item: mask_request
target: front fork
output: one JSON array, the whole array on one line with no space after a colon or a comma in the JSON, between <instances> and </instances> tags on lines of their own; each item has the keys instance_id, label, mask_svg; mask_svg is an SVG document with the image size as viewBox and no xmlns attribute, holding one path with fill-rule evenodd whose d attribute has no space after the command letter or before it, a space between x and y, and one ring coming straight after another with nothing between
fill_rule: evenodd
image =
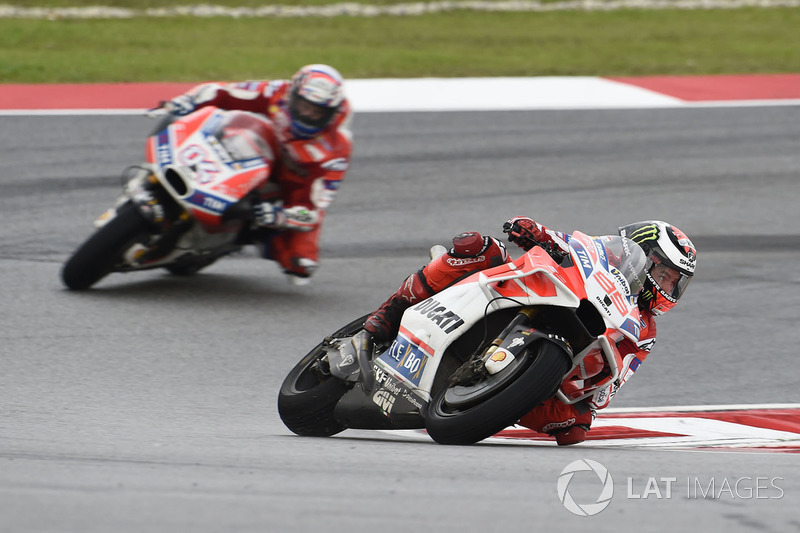
<instances>
[{"instance_id":1,"label":"front fork","mask_svg":"<svg viewBox=\"0 0 800 533\"><path fill-rule=\"evenodd\" d=\"M180 236L191 227L193 220L190 214L180 207L161 186L158 179L148 167L132 167L139 171L124 184L123 192L116 205L101 215L93 224L98 228L104 225L115 216L120 205L129 201L135 205L142 216L151 226L151 237L148 242L140 243L130 250L132 255L126 259L135 264L140 264L160 258L172 251Z\"/></svg>"}]
</instances>

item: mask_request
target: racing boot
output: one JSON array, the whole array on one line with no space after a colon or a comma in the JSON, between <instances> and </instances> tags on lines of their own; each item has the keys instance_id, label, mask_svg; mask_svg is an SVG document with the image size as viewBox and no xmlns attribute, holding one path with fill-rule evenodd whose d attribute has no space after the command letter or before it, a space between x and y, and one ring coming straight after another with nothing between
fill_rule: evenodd
<instances>
[{"instance_id":1,"label":"racing boot","mask_svg":"<svg viewBox=\"0 0 800 533\"><path fill-rule=\"evenodd\" d=\"M554 437L559 446L576 444L584 441L595 415L594 411L582 402L571 405L565 404L556 398L553 397L538 405L520 419L518 424L529 428L540 433L545 433Z\"/></svg>"},{"instance_id":2,"label":"racing boot","mask_svg":"<svg viewBox=\"0 0 800 533\"><path fill-rule=\"evenodd\" d=\"M447 252L439 245L431 248L432 261L420 270L407 278L398 290L387 299L365 322L364 328L376 343L385 342L396 336L402 316L407 308L427 298L462 279L478 271L508 262L508 256L503 244L494 238L481 236L478 232L467 232L456 236L452 241L453 247Z\"/></svg>"}]
</instances>

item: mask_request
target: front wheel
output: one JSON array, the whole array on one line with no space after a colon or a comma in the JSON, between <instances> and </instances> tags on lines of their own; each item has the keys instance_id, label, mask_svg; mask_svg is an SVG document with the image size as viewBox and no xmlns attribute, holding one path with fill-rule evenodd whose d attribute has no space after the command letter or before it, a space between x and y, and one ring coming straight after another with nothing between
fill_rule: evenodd
<instances>
[{"instance_id":1,"label":"front wheel","mask_svg":"<svg viewBox=\"0 0 800 533\"><path fill-rule=\"evenodd\" d=\"M494 435L516 422L534 406L550 397L554 394L570 367L570 360L564 350L553 343L545 341L539 341L526 348L529 354L520 354L520 358L528 355L533 360L519 377L490 395L477 394L475 403L454 405L448 403L448 397L453 398L454 394L448 394L451 388L444 388L436 394L430 403L426 415L426 429L433 440L441 444L455 444L459 445L472 444ZM495 375L500 377L504 372Z\"/></svg>"},{"instance_id":2,"label":"front wheel","mask_svg":"<svg viewBox=\"0 0 800 533\"><path fill-rule=\"evenodd\" d=\"M327 367L327 362L322 360L326 353L321 342L314 348L289 372L280 389L278 401L279 414L286 427L296 434L303 436L331 436L346 429L334 416L334 410L338 402L350 388L345 382L332 376ZM356 334L363 326L364 322L369 314L353 321L332 334L331 338L345 338Z\"/></svg>"},{"instance_id":3,"label":"front wheel","mask_svg":"<svg viewBox=\"0 0 800 533\"><path fill-rule=\"evenodd\" d=\"M141 214L136 206L129 201L118 207L116 216L101 227L83 243L65 263L61 273L62 279L67 287L74 290L82 290L87 289L111 272L126 250L141 236L148 234L150 229L150 224Z\"/></svg>"}]
</instances>

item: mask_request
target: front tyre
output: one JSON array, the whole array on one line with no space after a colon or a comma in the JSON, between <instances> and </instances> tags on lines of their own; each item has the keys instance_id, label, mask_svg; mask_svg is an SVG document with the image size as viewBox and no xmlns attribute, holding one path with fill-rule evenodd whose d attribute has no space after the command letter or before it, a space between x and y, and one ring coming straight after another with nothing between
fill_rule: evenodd
<instances>
[{"instance_id":1,"label":"front tyre","mask_svg":"<svg viewBox=\"0 0 800 533\"><path fill-rule=\"evenodd\" d=\"M87 289L111 272L126 250L141 236L148 234L150 229L150 224L141 214L136 206L129 201L118 207L116 216L101 227L83 243L67 261L64 265L61 274L63 282L71 290L83 290Z\"/></svg>"},{"instance_id":2,"label":"front tyre","mask_svg":"<svg viewBox=\"0 0 800 533\"><path fill-rule=\"evenodd\" d=\"M334 409L341 398L351 387L343 381L332 376L327 369L327 363L321 360L326 353L321 343L314 348L289 372L280 389L278 401L279 414L286 427L297 435L322 437L334 435L346 429L334 416ZM349 337L361 330L368 314L351 322L331 335L332 339Z\"/></svg>"},{"instance_id":3,"label":"front tyre","mask_svg":"<svg viewBox=\"0 0 800 533\"><path fill-rule=\"evenodd\" d=\"M448 403L446 397L449 388L445 388L438 392L429 404L426 416L426 430L433 440L441 444L451 444L462 445L475 443L492 436L516 422L536 405L551 397L557 389L571 365L567 353L552 342L540 341L533 344L526 349L534 351L530 366L515 380L492 395L472 405L456 407Z\"/></svg>"}]
</instances>

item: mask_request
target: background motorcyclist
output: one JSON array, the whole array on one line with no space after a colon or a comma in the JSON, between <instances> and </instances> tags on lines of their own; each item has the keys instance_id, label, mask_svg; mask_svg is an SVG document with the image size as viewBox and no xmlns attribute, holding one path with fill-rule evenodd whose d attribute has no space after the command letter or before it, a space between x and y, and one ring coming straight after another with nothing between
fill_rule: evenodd
<instances>
[{"instance_id":1,"label":"background motorcyclist","mask_svg":"<svg viewBox=\"0 0 800 533\"><path fill-rule=\"evenodd\" d=\"M216 83L201 84L163 104L164 109L175 115L185 115L203 106L215 106L223 109L248 111L264 115L274 123L281 152L277 157L275 168L253 212L254 223L258 227L271 229L258 243L263 245L262 256L279 263L293 284L305 285L318 265L320 233L326 210L331 203L348 168L352 150L351 109L344 92L342 75L329 65L315 64L302 67L290 80L251 81L228 84Z\"/></svg>"},{"instance_id":2,"label":"background motorcyclist","mask_svg":"<svg viewBox=\"0 0 800 533\"><path fill-rule=\"evenodd\" d=\"M553 397L532 409L518 423L539 432L553 435L560 446L584 441L597 409L606 407L615 394L647 357L656 339L655 316L664 314L675 306L683 294L694 273L696 264L696 249L688 237L676 227L661 221L642 221L619 227L620 235L631 239L640 245L648 256L647 277L638 296L641 321L641 332L637 344L625 337L617 346L624 361L619 379L578 404L568 405ZM399 289L365 320L364 328L374 342L385 342L395 337L404 311L413 304L425 299L475 272L511 261L501 241L469 231L454 238L452 248L406 279ZM515 217L505 223L503 229L509 240L527 251L537 245L551 250L568 251L569 234L553 231L527 217ZM603 359L590 354L565 379L562 387L567 394L571 385L579 389L577 382L591 380L603 372Z\"/></svg>"}]
</instances>

